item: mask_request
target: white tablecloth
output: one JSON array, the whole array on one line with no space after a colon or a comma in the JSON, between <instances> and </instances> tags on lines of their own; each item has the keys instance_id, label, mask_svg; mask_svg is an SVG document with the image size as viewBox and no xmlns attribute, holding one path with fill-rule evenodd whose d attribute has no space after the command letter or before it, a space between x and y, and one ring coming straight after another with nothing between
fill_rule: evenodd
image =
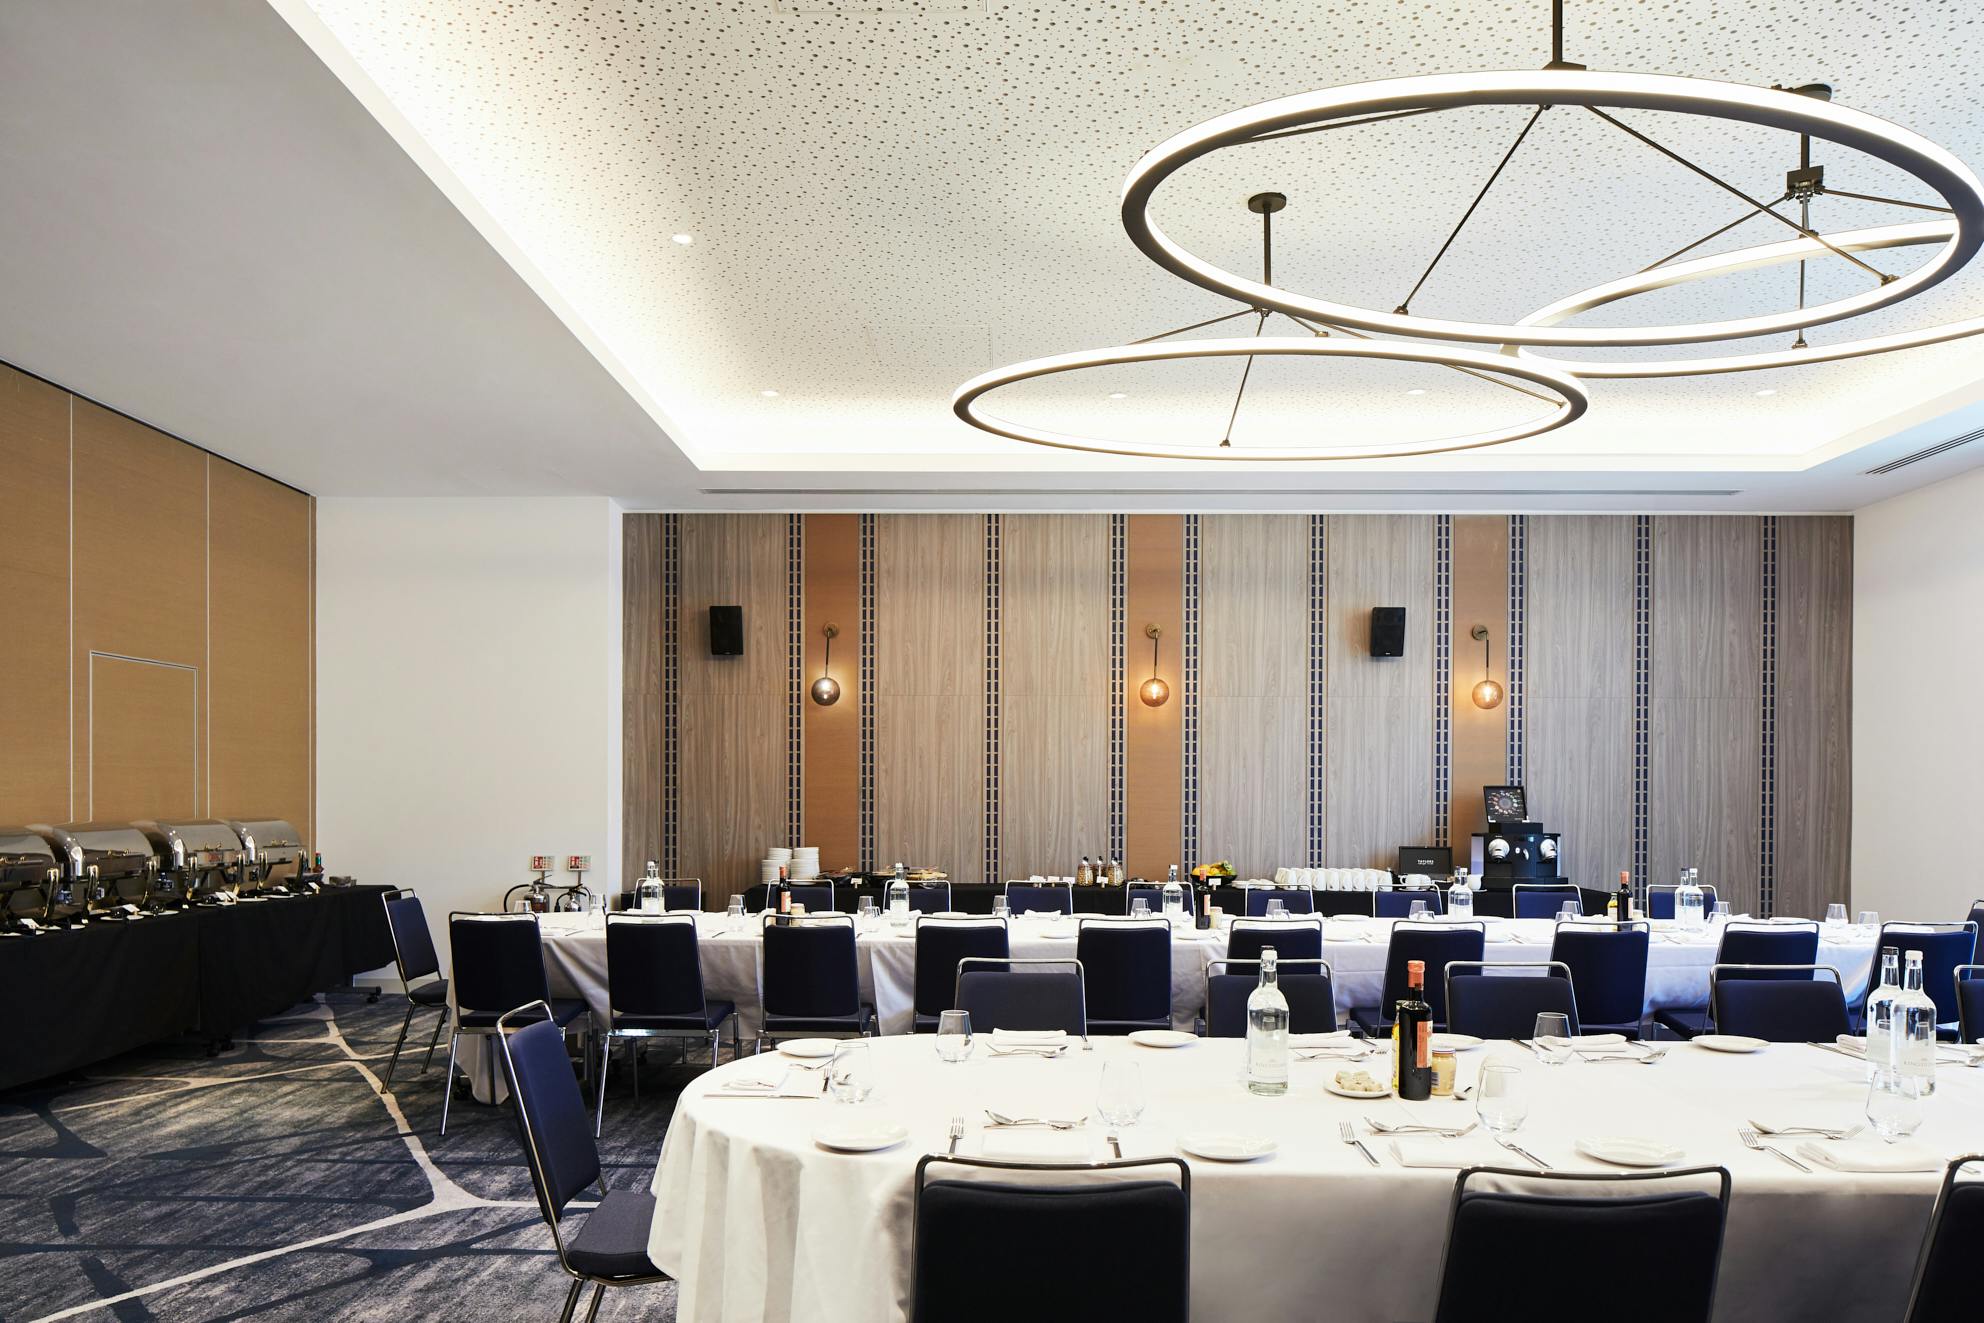
<instances>
[{"instance_id":1,"label":"white tablecloth","mask_svg":"<svg viewBox=\"0 0 1984 1323\"><path fill-rule=\"evenodd\" d=\"M1163 1052L1108 1038L1055 1059L988 1057L983 1038L973 1059L955 1067L938 1062L929 1039L893 1038L871 1043L880 1085L867 1107L909 1125L909 1142L887 1152L852 1157L820 1150L810 1136L843 1105L826 1100L711 1097L725 1079L777 1073L768 1056L733 1064L698 1079L681 1097L651 1186L660 1203L649 1250L655 1263L681 1281L677 1317L688 1323L887 1323L907 1317L912 1171L921 1153L943 1150L947 1117L964 1114L970 1127L960 1153L979 1150L985 1106L1018 1115L1092 1116L1101 1064L1129 1057L1139 1062L1150 1103L1141 1123L1123 1134L1126 1156L1172 1153L1178 1133L1207 1128L1273 1137L1281 1151L1256 1165L1193 1162L1193 1310L1195 1318L1379 1323L1431 1317L1454 1173L1399 1167L1384 1140L1365 1139L1383 1161L1376 1169L1335 1137L1339 1120L1472 1119L1467 1102L1351 1102L1321 1090L1337 1064L1295 1062L1289 1096L1254 1098L1238 1082L1242 1043L1209 1039ZM1777 1045L1746 1057L1676 1043L1660 1065L1545 1065L1506 1044L1463 1054L1459 1078L1468 1084L1489 1055L1522 1068L1532 1107L1519 1142L1563 1171L1601 1170L1572 1149L1579 1134L1639 1135L1683 1147L1688 1164L1724 1165L1735 1179L1716 1318L1747 1323L1820 1319L1898 1321L1940 1173L1890 1175L1804 1174L1737 1141L1741 1123L1850 1125L1863 1119L1864 1066L1809 1045ZM1945 1065L1918 1141L1946 1157L1975 1149L1984 1130L1984 1071ZM1658 1246L1633 1246L1622 1272L1658 1271ZM1402 1244L1414 1244L1423 1272L1380 1271ZM1105 1156L1099 1128L1084 1130L1091 1158ZM1548 1289L1548 1254L1537 1263L1538 1289ZM988 1270L1024 1268L989 1255Z\"/></svg>"}]
</instances>

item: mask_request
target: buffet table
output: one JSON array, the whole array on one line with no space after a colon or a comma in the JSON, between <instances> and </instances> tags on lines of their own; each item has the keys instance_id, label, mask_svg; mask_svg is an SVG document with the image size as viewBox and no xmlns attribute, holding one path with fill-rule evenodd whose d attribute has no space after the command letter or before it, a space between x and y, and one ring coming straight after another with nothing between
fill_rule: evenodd
<instances>
[{"instance_id":1,"label":"buffet table","mask_svg":"<svg viewBox=\"0 0 1984 1323\"><path fill-rule=\"evenodd\" d=\"M393 950L381 903L382 885L328 888L317 894L155 914L138 919L92 921L88 926L0 940L0 1004L9 1008L0 1021L0 1089L69 1072L154 1041L196 1031L216 1041L370 969L393 963Z\"/></svg>"},{"instance_id":2,"label":"buffet table","mask_svg":"<svg viewBox=\"0 0 1984 1323\"><path fill-rule=\"evenodd\" d=\"M1215 1130L1276 1141L1278 1152L1251 1164L1192 1161L1192 1308L1195 1318L1380 1323L1432 1317L1455 1171L1403 1166L1390 1141L1372 1136L1364 1118L1463 1125L1474 1118L1470 1102L1346 1101L1322 1090L1341 1063L1295 1061L1287 1097L1255 1098L1238 1083L1243 1043L1208 1039L1171 1051L1106 1038L1053 1059L991 1056L984 1035L967 1062L940 1063L929 1037L872 1040L877 1092L864 1104L725 1093L728 1082L781 1076L784 1056L751 1057L696 1078L680 1097L651 1186L661 1208L648 1247L653 1262L680 1282L676 1316L688 1323L874 1323L907 1318L913 1170L921 1154L945 1151L948 1118L965 1117L964 1156L986 1151L985 1107L1018 1116L1089 1117L1086 1126L1043 1144L1042 1160L1100 1160L1108 1155L1095 1110L1099 1072L1107 1061L1137 1061L1148 1108L1121 1136L1125 1157L1176 1153L1180 1134ZM1733 1191L1715 1318L1770 1323L1826 1318L1898 1321L1941 1171L1850 1175L1815 1164L1809 1175L1739 1143L1737 1128L1750 1122L1849 1126L1864 1120L1864 1065L1809 1044L1774 1045L1742 1057L1677 1043L1657 1065L1544 1064L1507 1043L1462 1053L1459 1082L1471 1084L1485 1059L1520 1067L1531 1112L1516 1141L1562 1171L1616 1170L1576 1153L1575 1140L1613 1134L1663 1141L1683 1150L1682 1165L1723 1165L1733 1174ZM1984 1124L1984 1071L1944 1064L1917 1143L1938 1161L1976 1149ZM907 1140L891 1150L854 1156L823 1150L811 1137L824 1124L858 1108L907 1127ZM1661 1262L1658 1245L1622 1246L1621 1289ZM1350 1121L1380 1161L1376 1168L1336 1137L1338 1122ZM1548 1248L1530 1265L1539 1291L1551 1289ZM988 1271L1025 1271L1025 1259L989 1253ZM1008 1158L1025 1131L1005 1131L995 1141ZM1464 1156L1485 1142L1479 1132L1455 1143ZM1514 1155L1488 1147L1503 1168L1524 1167ZM944 1252L987 1255L986 1246L949 1246Z\"/></svg>"},{"instance_id":3,"label":"buffet table","mask_svg":"<svg viewBox=\"0 0 1984 1323\"><path fill-rule=\"evenodd\" d=\"M1127 894L1122 887L1071 887L1071 900L1075 914L1124 914ZM1371 890L1336 890L1319 888L1312 891L1316 914L1371 914L1373 906ZM1004 884L951 883L951 904L955 912L989 916L994 897L1005 894ZM872 880L853 885L835 879L835 910L853 913L864 896L882 906L887 882ZM1199 894L1228 915L1245 914L1247 888L1227 882ZM1475 893L1476 912L1485 917L1511 917L1514 894L1507 890L1484 890ZM1587 914L1604 915L1609 893L1581 888L1582 905ZM745 892L747 910L758 913L768 908L768 890L760 884ZM829 878L794 884L804 886L824 885ZM714 899L707 903L722 908Z\"/></svg>"}]
</instances>

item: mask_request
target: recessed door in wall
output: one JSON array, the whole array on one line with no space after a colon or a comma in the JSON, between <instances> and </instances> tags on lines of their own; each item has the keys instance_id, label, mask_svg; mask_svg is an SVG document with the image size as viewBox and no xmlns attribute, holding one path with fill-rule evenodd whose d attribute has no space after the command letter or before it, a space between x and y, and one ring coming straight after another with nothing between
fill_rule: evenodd
<instances>
[{"instance_id":1,"label":"recessed door in wall","mask_svg":"<svg viewBox=\"0 0 1984 1323\"><path fill-rule=\"evenodd\" d=\"M195 817L200 813L199 671L196 667L94 651L89 655L87 816L90 820Z\"/></svg>"}]
</instances>

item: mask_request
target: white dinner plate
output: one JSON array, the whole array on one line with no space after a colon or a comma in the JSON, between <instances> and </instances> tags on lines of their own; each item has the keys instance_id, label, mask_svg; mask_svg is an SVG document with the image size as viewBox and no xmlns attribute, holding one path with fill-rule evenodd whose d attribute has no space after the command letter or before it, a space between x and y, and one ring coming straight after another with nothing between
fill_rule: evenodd
<instances>
[{"instance_id":1,"label":"white dinner plate","mask_svg":"<svg viewBox=\"0 0 1984 1323\"><path fill-rule=\"evenodd\" d=\"M1180 1048L1190 1046L1197 1042L1197 1035L1182 1031L1145 1029L1132 1032L1126 1036L1133 1043L1150 1048Z\"/></svg>"},{"instance_id":2,"label":"white dinner plate","mask_svg":"<svg viewBox=\"0 0 1984 1323\"><path fill-rule=\"evenodd\" d=\"M1481 1046L1484 1040L1473 1035L1445 1032L1436 1032L1431 1035L1431 1048L1436 1049L1444 1049L1458 1052L1465 1051Z\"/></svg>"},{"instance_id":3,"label":"white dinner plate","mask_svg":"<svg viewBox=\"0 0 1984 1323\"><path fill-rule=\"evenodd\" d=\"M1267 1137L1242 1135L1224 1132L1190 1132L1178 1136L1178 1146L1186 1155L1219 1162L1251 1162L1278 1152L1278 1141Z\"/></svg>"},{"instance_id":4,"label":"white dinner plate","mask_svg":"<svg viewBox=\"0 0 1984 1323\"><path fill-rule=\"evenodd\" d=\"M835 1152L862 1153L881 1151L902 1143L908 1136L908 1127L898 1122L874 1118L849 1117L823 1126L813 1134L814 1143Z\"/></svg>"},{"instance_id":5,"label":"white dinner plate","mask_svg":"<svg viewBox=\"0 0 1984 1323\"><path fill-rule=\"evenodd\" d=\"M1619 1166L1641 1168L1664 1167L1676 1165L1686 1157L1684 1150L1659 1142L1636 1137L1614 1136L1583 1138L1576 1141L1575 1148L1578 1153L1593 1160Z\"/></svg>"},{"instance_id":6,"label":"white dinner plate","mask_svg":"<svg viewBox=\"0 0 1984 1323\"><path fill-rule=\"evenodd\" d=\"M840 1040L819 1038L809 1038L783 1042L778 1045L777 1051L792 1057L807 1059L827 1058L832 1056Z\"/></svg>"},{"instance_id":7,"label":"white dinner plate","mask_svg":"<svg viewBox=\"0 0 1984 1323\"><path fill-rule=\"evenodd\" d=\"M1758 1051L1768 1045L1766 1040L1746 1036L1717 1034L1701 1034L1690 1040L1695 1045L1715 1051L1730 1053L1746 1053Z\"/></svg>"},{"instance_id":8,"label":"white dinner plate","mask_svg":"<svg viewBox=\"0 0 1984 1323\"><path fill-rule=\"evenodd\" d=\"M1389 1086L1380 1082L1378 1090L1371 1092L1361 1092L1344 1089L1338 1086L1333 1077L1324 1081L1323 1089L1334 1095L1351 1099L1368 1100L1389 1097L1392 1091Z\"/></svg>"},{"instance_id":9,"label":"white dinner plate","mask_svg":"<svg viewBox=\"0 0 1984 1323\"><path fill-rule=\"evenodd\" d=\"M1031 935L1040 938L1054 940L1074 940L1078 935L1077 931L1064 928L1046 928Z\"/></svg>"}]
</instances>

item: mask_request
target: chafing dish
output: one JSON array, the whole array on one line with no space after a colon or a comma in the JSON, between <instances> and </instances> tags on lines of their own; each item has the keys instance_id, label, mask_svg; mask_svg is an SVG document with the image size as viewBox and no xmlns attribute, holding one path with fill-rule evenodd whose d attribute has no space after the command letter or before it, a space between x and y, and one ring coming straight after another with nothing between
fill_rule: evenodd
<instances>
[{"instance_id":1,"label":"chafing dish","mask_svg":"<svg viewBox=\"0 0 1984 1323\"><path fill-rule=\"evenodd\" d=\"M127 823L87 822L59 826L35 825L33 829L51 845L64 865L64 883L50 908L50 920L73 919L80 915L114 910L126 905L147 905L158 874L158 860L146 835ZM69 892L66 903L61 890Z\"/></svg>"},{"instance_id":2,"label":"chafing dish","mask_svg":"<svg viewBox=\"0 0 1984 1323\"><path fill-rule=\"evenodd\" d=\"M243 851L241 840L226 823L216 820L191 820L172 822L145 820L132 824L149 840L160 861L161 880L171 875L170 890L183 899L194 901L238 892Z\"/></svg>"},{"instance_id":3,"label":"chafing dish","mask_svg":"<svg viewBox=\"0 0 1984 1323\"><path fill-rule=\"evenodd\" d=\"M292 823L277 819L228 820L227 826L240 838L242 854L239 870L242 877L241 890L286 892L295 886L305 860L300 833Z\"/></svg>"},{"instance_id":4,"label":"chafing dish","mask_svg":"<svg viewBox=\"0 0 1984 1323\"><path fill-rule=\"evenodd\" d=\"M0 827L0 927L20 927L24 918L33 926L45 922L53 898L62 880L63 870L54 848L40 835L23 826Z\"/></svg>"}]
</instances>

